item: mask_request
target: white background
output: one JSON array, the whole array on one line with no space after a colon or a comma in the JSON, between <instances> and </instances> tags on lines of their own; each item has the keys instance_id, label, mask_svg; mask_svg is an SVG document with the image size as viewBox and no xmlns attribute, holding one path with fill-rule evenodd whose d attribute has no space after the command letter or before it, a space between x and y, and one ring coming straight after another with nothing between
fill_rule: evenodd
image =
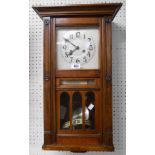
<instances>
[{"instance_id":1,"label":"white background","mask_svg":"<svg viewBox=\"0 0 155 155\"><path fill-rule=\"evenodd\" d=\"M0 16L1 21L0 30L0 69L1 73L0 80L0 120L1 124L0 133L0 137L1 147L0 154L8 154L25 155L29 154L29 140L28 136L29 130L29 97L28 99L29 91L28 85L29 79L28 71L29 69L29 62L28 35L29 31L28 22L28 2L17 0L8 2L6 1L1 2ZM155 98L154 100L155 76L154 70L155 63L154 58L155 56L154 39L155 29L154 31L155 24L152 16L155 14L153 1L149 0L147 2L143 1L134 1L130 0L127 5L127 79L127 155L138 155L155 154L154 145L155 133L154 135L155 127L154 122L155 114L154 110ZM52 153L56 155L56 152Z\"/></svg>"}]
</instances>

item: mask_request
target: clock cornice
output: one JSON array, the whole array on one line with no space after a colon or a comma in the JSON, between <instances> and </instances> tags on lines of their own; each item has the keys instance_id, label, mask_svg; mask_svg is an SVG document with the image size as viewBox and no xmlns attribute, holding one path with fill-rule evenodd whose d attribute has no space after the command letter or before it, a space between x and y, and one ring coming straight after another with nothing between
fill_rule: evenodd
<instances>
[{"instance_id":1,"label":"clock cornice","mask_svg":"<svg viewBox=\"0 0 155 155\"><path fill-rule=\"evenodd\" d=\"M32 7L35 11L41 18L50 16L53 17L65 17L82 16L101 16L106 16L111 17L111 20L113 20L118 11L122 5L122 3L101 3L99 4L82 4L59 6L34 6Z\"/></svg>"}]
</instances>

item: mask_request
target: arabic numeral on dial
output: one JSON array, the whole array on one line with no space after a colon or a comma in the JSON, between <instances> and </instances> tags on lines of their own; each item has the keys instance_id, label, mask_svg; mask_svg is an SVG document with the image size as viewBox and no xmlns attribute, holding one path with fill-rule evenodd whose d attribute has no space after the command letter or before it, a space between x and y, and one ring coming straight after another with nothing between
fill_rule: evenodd
<instances>
[{"instance_id":1,"label":"arabic numeral on dial","mask_svg":"<svg viewBox=\"0 0 155 155\"><path fill-rule=\"evenodd\" d=\"M84 40L86 36L85 35L84 33Z\"/></svg>"},{"instance_id":2,"label":"arabic numeral on dial","mask_svg":"<svg viewBox=\"0 0 155 155\"><path fill-rule=\"evenodd\" d=\"M80 63L80 60L78 59L76 59L76 63Z\"/></svg>"},{"instance_id":3,"label":"arabic numeral on dial","mask_svg":"<svg viewBox=\"0 0 155 155\"><path fill-rule=\"evenodd\" d=\"M80 32L76 32L76 38L80 38Z\"/></svg>"},{"instance_id":4,"label":"arabic numeral on dial","mask_svg":"<svg viewBox=\"0 0 155 155\"><path fill-rule=\"evenodd\" d=\"M63 45L63 49L66 50L67 48L67 46L65 45Z\"/></svg>"},{"instance_id":5,"label":"arabic numeral on dial","mask_svg":"<svg viewBox=\"0 0 155 155\"><path fill-rule=\"evenodd\" d=\"M69 55L66 51L65 53L65 57L68 57Z\"/></svg>"},{"instance_id":6,"label":"arabic numeral on dial","mask_svg":"<svg viewBox=\"0 0 155 155\"><path fill-rule=\"evenodd\" d=\"M88 41L91 42L91 38L88 38Z\"/></svg>"},{"instance_id":7,"label":"arabic numeral on dial","mask_svg":"<svg viewBox=\"0 0 155 155\"><path fill-rule=\"evenodd\" d=\"M73 34L70 34L69 37L71 39L73 39Z\"/></svg>"},{"instance_id":8,"label":"arabic numeral on dial","mask_svg":"<svg viewBox=\"0 0 155 155\"><path fill-rule=\"evenodd\" d=\"M86 61L87 63L87 59L86 56L83 57L85 63Z\"/></svg>"},{"instance_id":9,"label":"arabic numeral on dial","mask_svg":"<svg viewBox=\"0 0 155 155\"><path fill-rule=\"evenodd\" d=\"M91 45L89 45L89 50L93 50L93 46Z\"/></svg>"},{"instance_id":10,"label":"arabic numeral on dial","mask_svg":"<svg viewBox=\"0 0 155 155\"><path fill-rule=\"evenodd\" d=\"M70 61L72 64L73 60L73 57L70 57Z\"/></svg>"},{"instance_id":11,"label":"arabic numeral on dial","mask_svg":"<svg viewBox=\"0 0 155 155\"><path fill-rule=\"evenodd\" d=\"M91 55L89 51L88 52L87 54L89 58Z\"/></svg>"}]
</instances>

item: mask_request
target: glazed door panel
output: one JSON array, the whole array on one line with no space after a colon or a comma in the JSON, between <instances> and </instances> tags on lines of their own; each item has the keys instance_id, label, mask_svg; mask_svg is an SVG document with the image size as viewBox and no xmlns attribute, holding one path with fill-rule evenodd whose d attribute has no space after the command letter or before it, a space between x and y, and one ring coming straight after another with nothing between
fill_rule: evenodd
<instances>
[{"instance_id":1,"label":"glazed door panel","mask_svg":"<svg viewBox=\"0 0 155 155\"><path fill-rule=\"evenodd\" d=\"M57 99L57 133L83 133L95 133L99 132L99 123L101 120L99 116L100 116L99 107L101 103L100 104L99 95L99 91L89 90L59 90L61 91L57 91L57 96L56 101Z\"/></svg>"}]
</instances>

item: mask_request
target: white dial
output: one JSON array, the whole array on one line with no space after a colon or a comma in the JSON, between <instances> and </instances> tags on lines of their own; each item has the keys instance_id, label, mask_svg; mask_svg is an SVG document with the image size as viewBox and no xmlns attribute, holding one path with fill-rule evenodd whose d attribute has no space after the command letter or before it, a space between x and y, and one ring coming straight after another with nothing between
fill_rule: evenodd
<instances>
[{"instance_id":1,"label":"white dial","mask_svg":"<svg viewBox=\"0 0 155 155\"><path fill-rule=\"evenodd\" d=\"M66 28L60 27L62 28L57 28L57 34L56 32L57 39L56 44L57 42L57 52L56 50L57 58L57 69L98 69L99 67L99 61L98 63L99 57L98 59L99 53L99 31L98 27L72 28ZM73 68L73 66L78 66L78 68Z\"/></svg>"},{"instance_id":2,"label":"white dial","mask_svg":"<svg viewBox=\"0 0 155 155\"><path fill-rule=\"evenodd\" d=\"M87 63L91 60L94 55L95 49L95 45L92 37L87 35L85 32L77 31L73 31L75 32L67 32L63 37L64 41L62 43L61 49L61 53L64 58L68 63L77 64L81 64Z\"/></svg>"}]
</instances>

